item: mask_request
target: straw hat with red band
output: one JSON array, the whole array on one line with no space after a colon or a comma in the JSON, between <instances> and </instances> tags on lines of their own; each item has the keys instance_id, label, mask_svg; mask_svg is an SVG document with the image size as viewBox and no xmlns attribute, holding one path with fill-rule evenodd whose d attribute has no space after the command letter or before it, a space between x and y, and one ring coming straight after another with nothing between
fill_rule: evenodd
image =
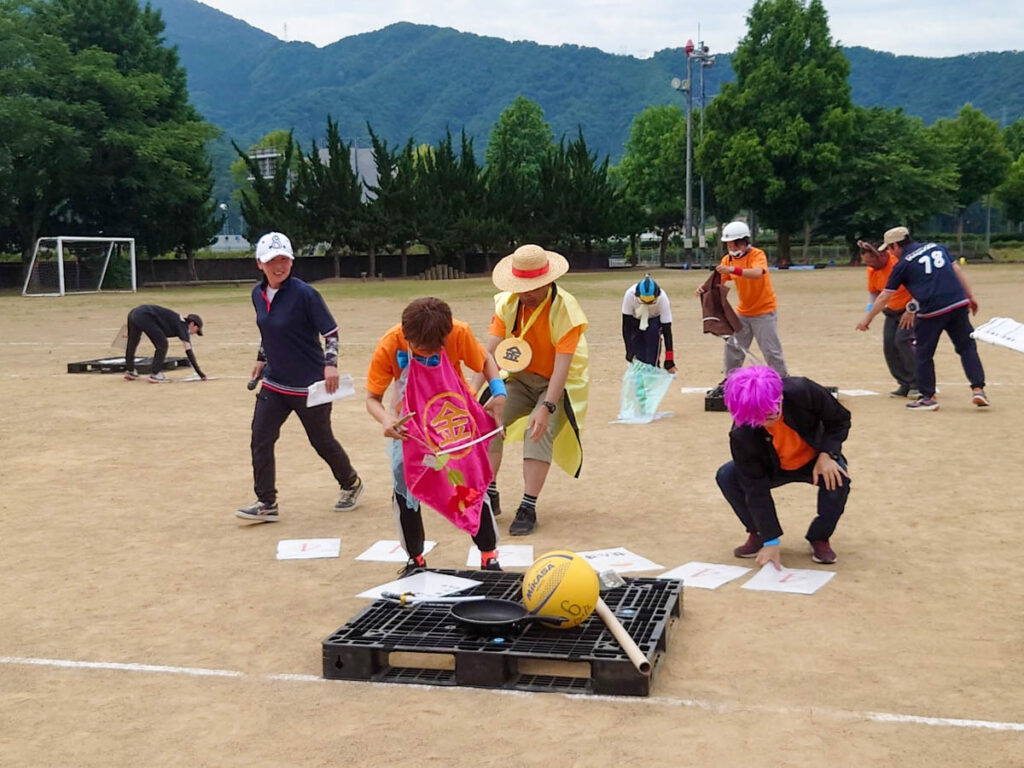
<instances>
[{"instance_id":1,"label":"straw hat with red band","mask_svg":"<svg viewBox=\"0 0 1024 768\"><path fill-rule=\"evenodd\" d=\"M511 254L503 258L494 268L492 274L492 281L499 290L517 293L523 293L539 288L552 282L569 271L569 263L563 256L533 244L527 244L519 247Z\"/></svg>"}]
</instances>

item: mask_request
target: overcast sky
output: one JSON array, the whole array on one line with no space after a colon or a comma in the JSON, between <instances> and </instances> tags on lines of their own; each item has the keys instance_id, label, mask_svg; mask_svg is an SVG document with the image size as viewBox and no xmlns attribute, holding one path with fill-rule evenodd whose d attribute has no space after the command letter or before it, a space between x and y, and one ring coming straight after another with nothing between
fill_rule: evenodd
<instances>
[{"instance_id":1,"label":"overcast sky","mask_svg":"<svg viewBox=\"0 0 1024 768\"><path fill-rule=\"evenodd\" d=\"M681 47L689 37L697 41L698 30L713 52L730 52L745 33L745 17L754 0L484 0L233 0L202 0L207 4L281 38L306 41L322 46L351 35L372 31L399 21L436 25L511 40L529 40L551 45L566 43L596 47L608 52L645 58L664 48ZM903 55L943 57L978 51L1024 50L1024 0L825 0L833 39L845 46L862 46Z\"/></svg>"}]
</instances>

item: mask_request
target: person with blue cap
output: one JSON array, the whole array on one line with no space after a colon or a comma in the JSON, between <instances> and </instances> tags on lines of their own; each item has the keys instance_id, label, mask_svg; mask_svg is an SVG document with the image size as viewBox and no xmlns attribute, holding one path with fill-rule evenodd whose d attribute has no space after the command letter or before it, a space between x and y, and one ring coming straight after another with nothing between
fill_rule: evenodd
<instances>
[{"instance_id":1,"label":"person with blue cap","mask_svg":"<svg viewBox=\"0 0 1024 768\"><path fill-rule=\"evenodd\" d=\"M670 302L666 292L647 273L643 279L626 290L622 307L622 333L627 363L635 359L657 368L661 364L662 340L664 340L664 367L670 373L676 373L674 358L672 334L672 319Z\"/></svg>"}]
</instances>

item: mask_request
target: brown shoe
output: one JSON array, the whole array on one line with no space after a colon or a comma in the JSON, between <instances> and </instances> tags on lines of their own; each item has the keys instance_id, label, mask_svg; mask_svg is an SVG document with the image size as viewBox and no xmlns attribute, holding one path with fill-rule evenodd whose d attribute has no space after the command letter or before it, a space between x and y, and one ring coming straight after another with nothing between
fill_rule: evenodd
<instances>
[{"instance_id":1,"label":"brown shoe","mask_svg":"<svg viewBox=\"0 0 1024 768\"><path fill-rule=\"evenodd\" d=\"M811 558L814 562L822 564L833 564L837 561L837 557L835 553L831 548L828 540L810 541L812 552Z\"/></svg>"},{"instance_id":2,"label":"brown shoe","mask_svg":"<svg viewBox=\"0 0 1024 768\"><path fill-rule=\"evenodd\" d=\"M762 548L763 544L761 537L755 533L748 533L748 538L746 542L733 550L734 556L741 558L750 558L755 557Z\"/></svg>"}]
</instances>

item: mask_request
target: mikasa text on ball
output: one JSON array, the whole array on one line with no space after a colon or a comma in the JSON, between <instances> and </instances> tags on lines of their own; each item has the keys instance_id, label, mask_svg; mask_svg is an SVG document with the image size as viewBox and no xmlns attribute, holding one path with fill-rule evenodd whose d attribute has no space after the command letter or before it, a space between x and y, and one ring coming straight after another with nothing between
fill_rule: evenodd
<instances>
[{"instance_id":1,"label":"mikasa text on ball","mask_svg":"<svg viewBox=\"0 0 1024 768\"><path fill-rule=\"evenodd\" d=\"M576 553L562 550L550 552L538 557L523 577L523 603L531 613L542 616L563 617L567 621L550 625L562 628L575 627L587 619L595 609L599 595L599 582L597 574L587 561Z\"/></svg>"}]
</instances>

